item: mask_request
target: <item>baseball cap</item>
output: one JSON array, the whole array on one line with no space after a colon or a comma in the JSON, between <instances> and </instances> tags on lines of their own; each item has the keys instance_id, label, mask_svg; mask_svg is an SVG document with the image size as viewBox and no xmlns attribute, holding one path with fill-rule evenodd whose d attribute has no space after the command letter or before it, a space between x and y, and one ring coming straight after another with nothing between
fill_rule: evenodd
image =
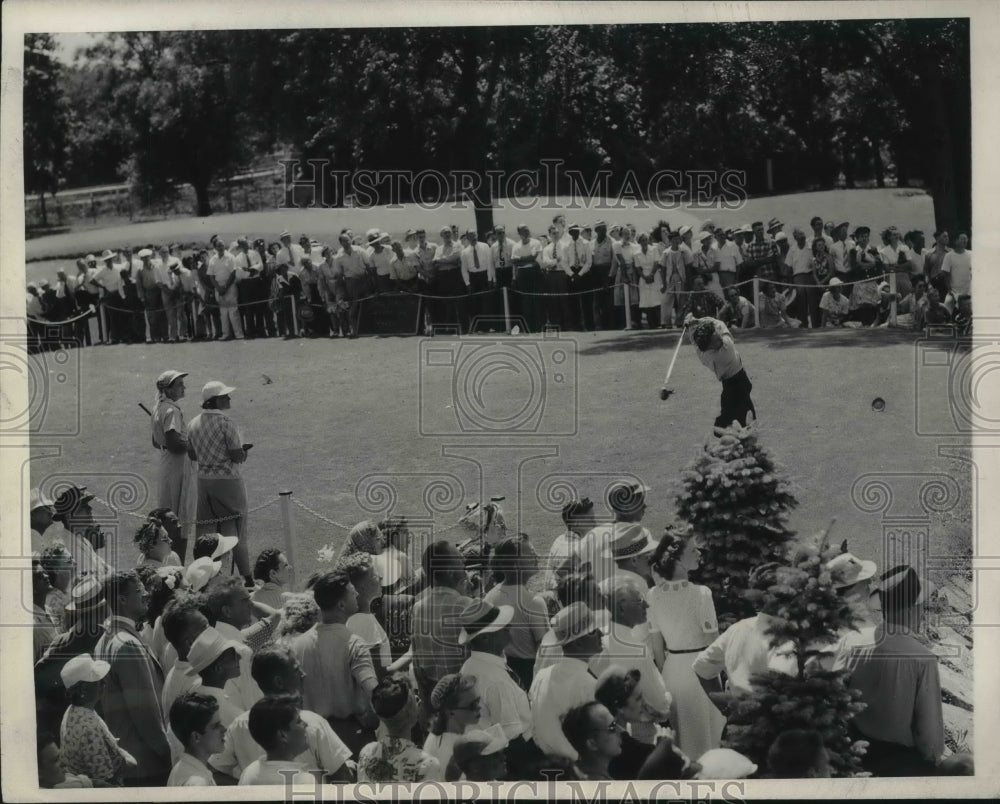
<instances>
[{"instance_id":1,"label":"baseball cap","mask_svg":"<svg viewBox=\"0 0 1000 804\"><path fill-rule=\"evenodd\" d=\"M202 401L205 402L215 397L228 395L237 389L230 387L219 381L210 381L203 386L202 397Z\"/></svg>"},{"instance_id":2,"label":"baseball cap","mask_svg":"<svg viewBox=\"0 0 1000 804\"><path fill-rule=\"evenodd\" d=\"M188 376L188 372L182 372L175 370L166 370L160 374L156 381L156 387L159 389L165 389L170 386L173 382L180 378Z\"/></svg>"}]
</instances>

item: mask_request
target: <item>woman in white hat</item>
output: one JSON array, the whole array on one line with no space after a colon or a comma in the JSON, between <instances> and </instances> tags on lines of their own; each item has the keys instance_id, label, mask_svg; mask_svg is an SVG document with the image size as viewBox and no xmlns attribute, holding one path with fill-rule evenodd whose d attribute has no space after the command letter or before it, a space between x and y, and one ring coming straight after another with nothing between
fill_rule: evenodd
<instances>
[{"instance_id":1,"label":"woman in white hat","mask_svg":"<svg viewBox=\"0 0 1000 804\"><path fill-rule=\"evenodd\" d=\"M247 526L248 506L245 486L238 466L246 461L248 445L243 444L235 423L224 413L230 409L230 396L235 389L217 381L209 381L204 387L202 393L202 412L193 419L188 429L188 455L198 463L197 500L197 517L199 534L217 532L240 539L233 550L237 571L245 580L247 586L254 589L247 544Z\"/></svg>"},{"instance_id":2,"label":"woman in white hat","mask_svg":"<svg viewBox=\"0 0 1000 804\"><path fill-rule=\"evenodd\" d=\"M184 415L178 404L186 390L184 380L188 373L166 369L156 380L157 397L151 421L153 447L160 451L158 490L158 507L171 509L180 521L180 535L173 547L183 564L186 556L188 540L192 534L196 503L195 471L188 454L188 438Z\"/></svg>"}]
</instances>

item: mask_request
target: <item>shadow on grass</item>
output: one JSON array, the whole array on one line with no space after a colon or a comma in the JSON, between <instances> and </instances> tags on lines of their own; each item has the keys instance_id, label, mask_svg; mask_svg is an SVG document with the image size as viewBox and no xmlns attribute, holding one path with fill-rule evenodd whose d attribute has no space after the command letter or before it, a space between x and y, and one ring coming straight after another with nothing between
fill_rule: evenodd
<instances>
[{"instance_id":1,"label":"shadow on grass","mask_svg":"<svg viewBox=\"0 0 1000 804\"><path fill-rule=\"evenodd\" d=\"M762 343L772 348L811 347L858 347L871 348L910 343L922 337L922 333L909 330L830 328L823 330L806 330L796 329L736 330L733 334L737 344ZM656 349L673 348L677 342L680 330L661 330L624 333L618 338L605 340L589 345L580 344L580 353L595 355L616 352L642 352ZM685 347L691 342L687 337Z\"/></svg>"}]
</instances>

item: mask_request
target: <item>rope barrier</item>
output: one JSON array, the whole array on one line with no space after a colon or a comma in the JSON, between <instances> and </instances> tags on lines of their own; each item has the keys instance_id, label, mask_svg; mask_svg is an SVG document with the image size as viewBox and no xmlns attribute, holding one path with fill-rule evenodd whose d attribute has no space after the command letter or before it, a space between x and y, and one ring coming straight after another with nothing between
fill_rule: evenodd
<instances>
[{"instance_id":1,"label":"rope barrier","mask_svg":"<svg viewBox=\"0 0 1000 804\"><path fill-rule=\"evenodd\" d=\"M30 316L26 316L27 321L45 326L56 327L71 324L81 320L89 318L96 314L96 311L92 305L87 311L79 314L72 318L59 321L52 321L34 318Z\"/></svg>"},{"instance_id":2,"label":"rope barrier","mask_svg":"<svg viewBox=\"0 0 1000 804\"><path fill-rule=\"evenodd\" d=\"M100 497L95 495L94 500L107 508L117 514L129 516L137 520L146 521L149 517L129 511L122 510ZM215 524L239 518L244 514L238 513L229 516L200 520L181 521L180 525L184 526L189 525L206 525ZM272 500L247 510L248 515L262 510L272 505L278 504L279 500Z\"/></svg>"}]
</instances>

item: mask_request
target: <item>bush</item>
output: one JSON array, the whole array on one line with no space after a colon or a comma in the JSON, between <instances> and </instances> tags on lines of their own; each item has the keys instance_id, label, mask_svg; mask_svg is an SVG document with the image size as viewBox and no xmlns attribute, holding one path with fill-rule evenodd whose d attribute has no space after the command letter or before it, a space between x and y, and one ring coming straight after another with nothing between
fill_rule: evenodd
<instances>
[{"instance_id":1,"label":"bush","mask_svg":"<svg viewBox=\"0 0 1000 804\"><path fill-rule=\"evenodd\" d=\"M785 475L758 441L755 426L743 428L736 425L721 432L682 473L683 489L676 500L679 517L691 524L702 545L701 565L691 580L708 586L712 591L721 629L756 612L743 595L749 574L755 566L772 561L783 561L787 545L796 536L787 526L788 514L797 504Z\"/></svg>"}]
</instances>

